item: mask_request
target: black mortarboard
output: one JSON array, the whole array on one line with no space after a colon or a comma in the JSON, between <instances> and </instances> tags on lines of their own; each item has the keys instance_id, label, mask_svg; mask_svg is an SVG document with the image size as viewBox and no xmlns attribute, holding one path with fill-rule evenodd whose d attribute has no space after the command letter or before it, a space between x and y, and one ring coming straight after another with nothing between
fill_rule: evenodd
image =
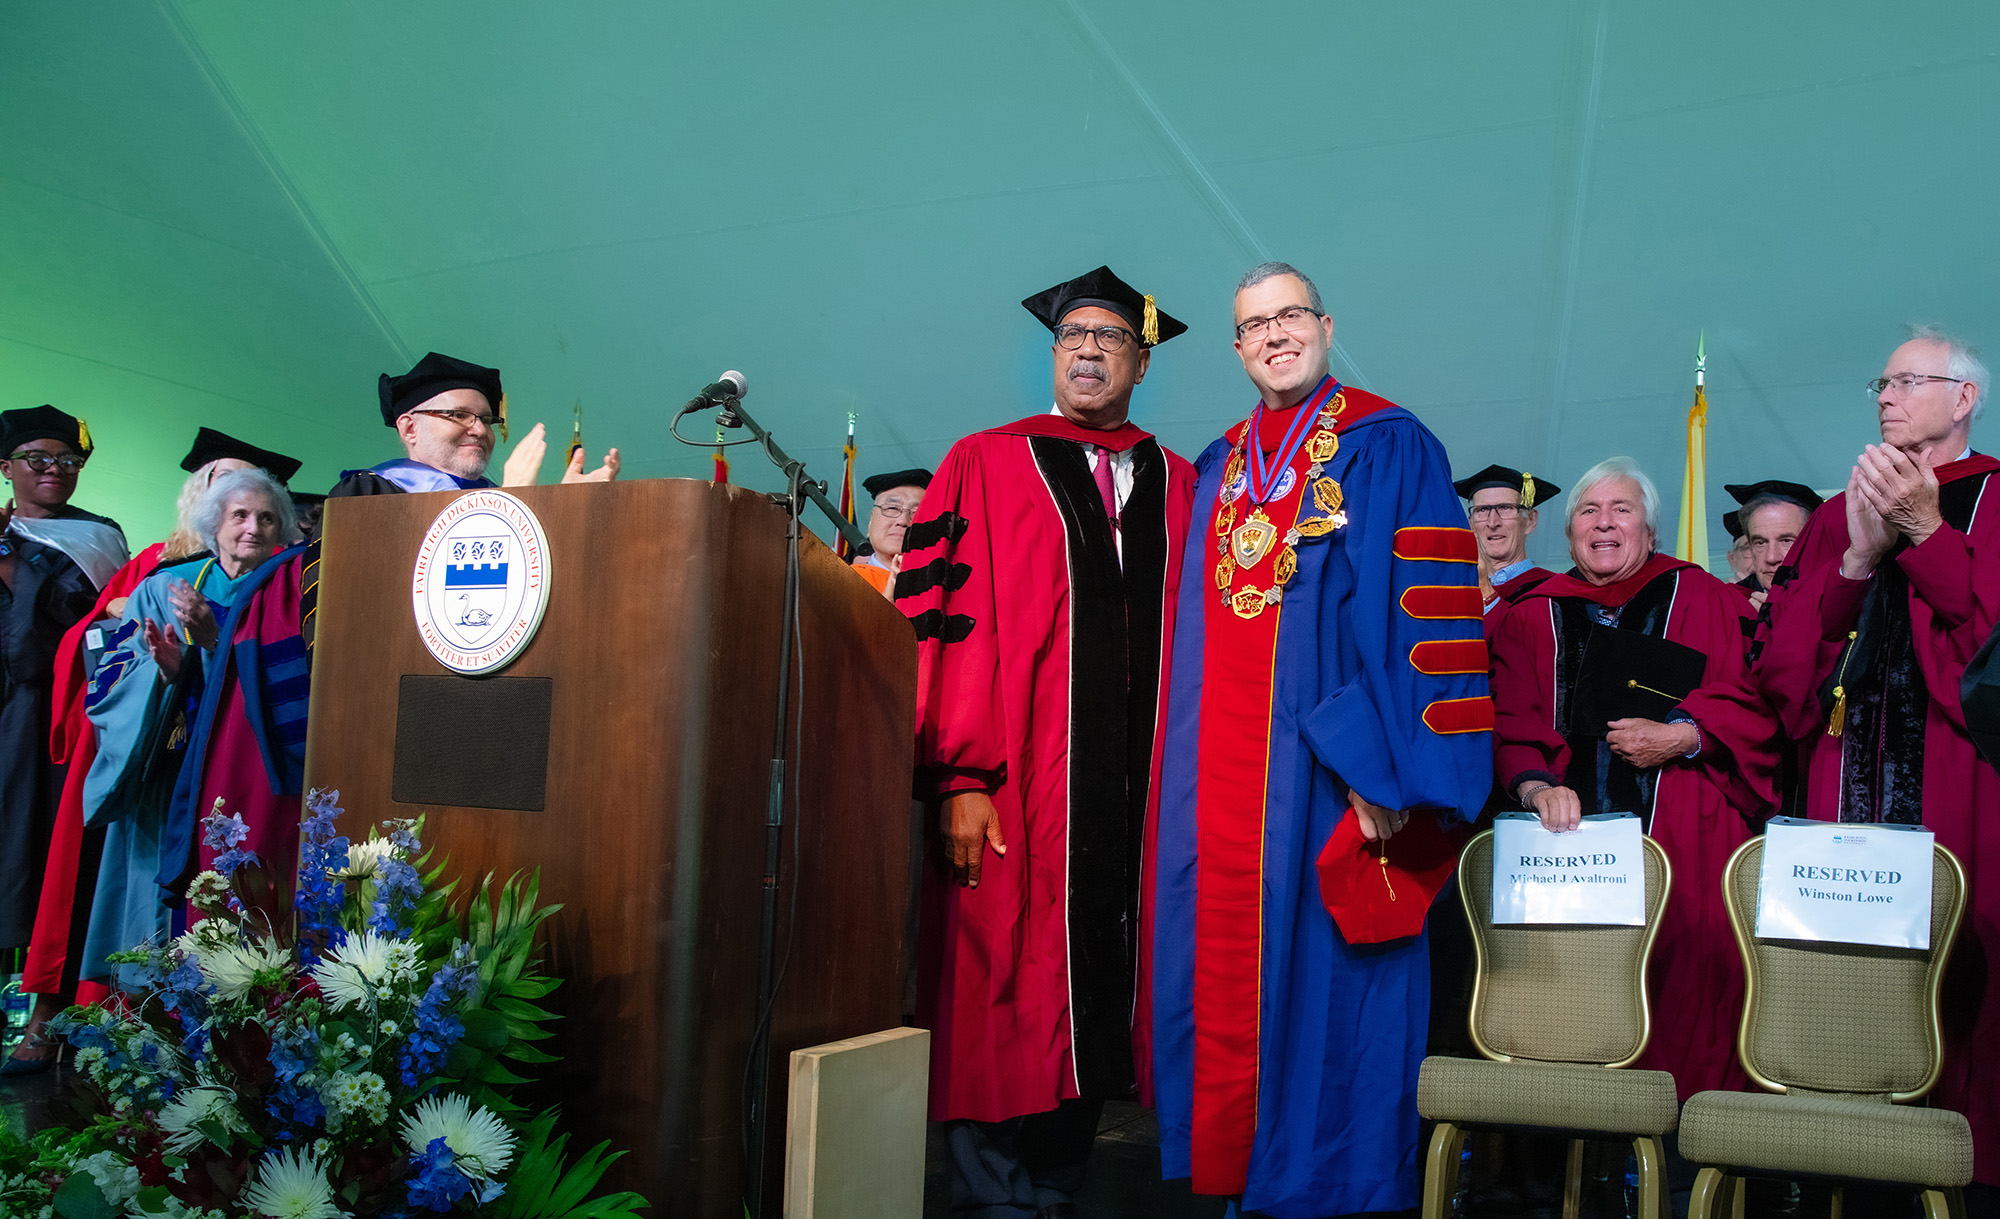
<instances>
[{"instance_id":1,"label":"black mortarboard","mask_svg":"<svg viewBox=\"0 0 2000 1219\"><path fill-rule=\"evenodd\" d=\"M878 496L895 487L912 486L927 488L933 478L932 471L917 468L899 471L877 474L864 480L862 486L870 497Z\"/></svg>"},{"instance_id":2,"label":"black mortarboard","mask_svg":"<svg viewBox=\"0 0 2000 1219\"><path fill-rule=\"evenodd\" d=\"M1560 494L1562 488L1550 481L1536 477L1529 473L1495 464L1452 484L1460 497L1469 500L1476 491L1494 487L1502 487L1519 492L1522 496L1521 505L1527 508L1534 508Z\"/></svg>"},{"instance_id":3,"label":"black mortarboard","mask_svg":"<svg viewBox=\"0 0 2000 1219\"><path fill-rule=\"evenodd\" d=\"M1127 321L1144 346L1153 347L1186 332L1187 326L1156 307L1152 296L1140 294L1103 265L1092 271L1023 300L1022 306L1053 332L1067 314L1078 308L1095 306L1114 312Z\"/></svg>"},{"instance_id":4,"label":"black mortarboard","mask_svg":"<svg viewBox=\"0 0 2000 1219\"><path fill-rule=\"evenodd\" d=\"M1743 538L1745 532L1741 517L1741 510L1737 509L1725 513L1723 520L1725 529L1733 540Z\"/></svg>"},{"instance_id":5,"label":"black mortarboard","mask_svg":"<svg viewBox=\"0 0 2000 1219\"><path fill-rule=\"evenodd\" d=\"M50 405L45 404L37 407L0 412L0 457L11 454L19 445L41 439L54 439L62 441L80 454L88 454L93 448L88 427L84 421Z\"/></svg>"},{"instance_id":6,"label":"black mortarboard","mask_svg":"<svg viewBox=\"0 0 2000 1219\"><path fill-rule=\"evenodd\" d=\"M321 507L329 497L323 493L288 491L296 509L301 511Z\"/></svg>"},{"instance_id":7,"label":"black mortarboard","mask_svg":"<svg viewBox=\"0 0 2000 1219\"><path fill-rule=\"evenodd\" d=\"M1706 657L1700 650L1634 630L1593 623L1587 636L1571 701L1567 736L1605 736L1610 720L1640 718L1664 722L1673 709L1699 685L1705 673Z\"/></svg>"},{"instance_id":8,"label":"black mortarboard","mask_svg":"<svg viewBox=\"0 0 2000 1219\"><path fill-rule=\"evenodd\" d=\"M1799 504L1810 512L1820 506L1824 501L1820 495L1803 484L1781 480L1766 480L1751 484L1726 484L1724 490L1740 504L1747 504L1757 497L1771 497Z\"/></svg>"},{"instance_id":9,"label":"black mortarboard","mask_svg":"<svg viewBox=\"0 0 2000 1219\"><path fill-rule=\"evenodd\" d=\"M253 445L214 429L203 426L199 430L193 444L181 464L181 468L192 473L212 461L231 458L238 459L265 470L285 484L303 465L299 460Z\"/></svg>"},{"instance_id":10,"label":"black mortarboard","mask_svg":"<svg viewBox=\"0 0 2000 1219\"><path fill-rule=\"evenodd\" d=\"M401 415L448 390L464 388L477 390L485 396L504 425L503 390L498 370L430 351L409 372L397 377L381 374L378 385L384 423L393 426Z\"/></svg>"}]
</instances>

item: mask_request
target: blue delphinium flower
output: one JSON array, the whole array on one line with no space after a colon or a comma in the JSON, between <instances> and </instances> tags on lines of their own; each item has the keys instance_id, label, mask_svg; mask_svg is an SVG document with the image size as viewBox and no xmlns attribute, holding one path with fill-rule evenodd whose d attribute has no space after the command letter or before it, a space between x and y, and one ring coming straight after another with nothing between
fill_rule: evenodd
<instances>
[{"instance_id":1,"label":"blue delphinium flower","mask_svg":"<svg viewBox=\"0 0 2000 1219\"><path fill-rule=\"evenodd\" d=\"M424 1152L411 1158L412 1173L407 1187L410 1204L437 1212L450 1211L457 1200L474 1192L473 1182L454 1166L456 1158L443 1136L432 1138Z\"/></svg>"},{"instance_id":2,"label":"blue delphinium flower","mask_svg":"<svg viewBox=\"0 0 2000 1219\"><path fill-rule=\"evenodd\" d=\"M293 1080L316 1066L321 1048L321 1039L317 1031L303 1022L286 1022L273 1029L269 1059L279 1080Z\"/></svg>"},{"instance_id":3,"label":"blue delphinium flower","mask_svg":"<svg viewBox=\"0 0 2000 1219\"><path fill-rule=\"evenodd\" d=\"M272 1131L272 1136L282 1142L302 1137L312 1137L315 1129L325 1120L325 1110L316 1087L300 1087L295 1078L281 1080L267 1101L267 1112L281 1124Z\"/></svg>"},{"instance_id":4,"label":"blue delphinium flower","mask_svg":"<svg viewBox=\"0 0 2000 1219\"><path fill-rule=\"evenodd\" d=\"M253 852L238 849L250 832L239 814L223 815L219 798L215 810L203 820L203 845L218 853L213 864L213 870L226 876L232 875L243 867L260 864L260 858Z\"/></svg>"},{"instance_id":5,"label":"blue delphinium flower","mask_svg":"<svg viewBox=\"0 0 2000 1219\"><path fill-rule=\"evenodd\" d=\"M309 791L305 804L308 815L301 824L301 853L295 902L299 917L299 947L302 965L309 968L318 961L321 949L338 948L347 939L340 922L345 886L329 874L346 866L350 841L336 833L335 822L341 811L338 791Z\"/></svg>"},{"instance_id":6,"label":"blue delphinium flower","mask_svg":"<svg viewBox=\"0 0 2000 1219\"><path fill-rule=\"evenodd\" d=\"M375 900L369 926L379 934L397 938L406 937L410 932L410 920L423 893L421 878L411 862L421 855L421 844L413 832L414 820L395 820L384 823L394 850L382 862L376 880Z\"/></svg>"},{"instance_id":7,"label":"blue delphinium flower","mask_svg":"<svg viewBox=\"0 0 2000 1219\"><path fill-rule=\"evenodd\" d=\"M207 996L214 989L205 982L195 958L183 955L177 964L165 977L158 993L163 1009L180 1013L185 1024L194 1025L204 1018L208 1009Z\"/></svg>"},{"instance_id":8,"label":"blue delphinium flower","mask_svg":"<svg viewBox=\"0 0 2000 1219\"><path fill-rule=\"evenodd\" d=\"M437 970L412 1017L413 1027L398 1059L403 1086L415 1088L423 1077L434 1073L441 1068L450 1049L464 1034L463 1024L451 1010L471 989L477 975L469 946L461 943L454 950L451 959Z\"/></svg>"}]
</instances>

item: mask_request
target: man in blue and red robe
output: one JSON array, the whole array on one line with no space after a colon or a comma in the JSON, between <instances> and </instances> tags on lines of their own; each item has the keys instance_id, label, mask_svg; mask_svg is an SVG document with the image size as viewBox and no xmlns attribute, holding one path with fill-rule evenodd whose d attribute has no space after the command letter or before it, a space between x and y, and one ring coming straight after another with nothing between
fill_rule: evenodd
<instances>
[{"instance_id":1,"label":"man in blue and red robe","mask_svg":"<svg viewBox=\"0 0 2000 1219\"><path fill-rule=\"evenodd\" d=\"M936 799L941 850L933 850L922 888L919 1023L932 1030L931 1116L945 1125L954 1214L988 1219L1062 1215L1082 1181L1103 1100L1148 1093L1143 941L1138 932L1162 677L1193 484L1191 467L1127 420L1132 391L1148 370L1151 347L1186 330L1104 267L1022 302L1054 334L1055 410L961 439L945 456L905 537L895 596L918 634L918 762L923 795Z\"/></svg>"},{"instance_id":2,"label":"man in blue and red robe","mask_svg":"<svg viewBox=\"0 0 2000 1219\"><path fill-rule=\"evenodd\" d=\"M1155 1082L1165 1176L1190 1176L1196 1193L1231 1196L1238 1210L1288 1219L1413 1208L1418 1204L1416 1085L1429 1009L1429 966L1421 915L1431 895L1399 876L1389 889L1411 915L1389 930L1329 908L1368 904L1360 888L1409 863L1408 848L1476 815L1490 789L1492 712L1475 549L1439 442L1407 411L1328 376L1332 326L1309 279L1284 263L1264 263L1245 276L1236 295L1237 349L1263 401L1201 456L1175 631L1158 813L1154 957ZM1352 891L1323 890L1314 875L1320 856L1361 850L1384 866L1353 871Z\"/></svg>"}]
</instances>

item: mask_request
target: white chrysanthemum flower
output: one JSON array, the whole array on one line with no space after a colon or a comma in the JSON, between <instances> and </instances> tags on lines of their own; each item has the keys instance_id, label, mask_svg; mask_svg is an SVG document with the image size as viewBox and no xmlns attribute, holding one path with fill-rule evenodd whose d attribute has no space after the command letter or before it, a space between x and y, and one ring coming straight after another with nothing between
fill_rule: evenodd
<instances>
[{"instance_id":1,"label":"white chrysanthemum flower","mask_svg":"<svg viewBox=\"0 0 2000 1219\"><path fill-rule=\"evenodd\" d=\"M349 937L346 943L314 966L313 976L335 1011L356 1004L365 1004L388 987L413 980L416 974L417 952L415 945L407 940L383 937L372 931Z\"/></svg>"},{"instance_id":2,"label":"white chrysanthemum flower","mask_svg":"<svg viewBox=\"0 0 2000 1219\"><path fill-rule=\"evenodd\" d=\"M198 958L199 968L214 988L218 999L228 1001L244 998L258 985L270 985L279 982L291 959L289 951L273 941L259 939L248 945L225 944L203 951Z\"/></svg>"},{"instance_id":3,"label":"white chrysanthemum flower","mask_svg":"<svg viewBox=\"0 0 2000 1219\"><path fill-rule=\"evenodd\" d=\"M76 1167L90 1176L107 1202L115 1209L124 1206L140 1189L138 1169L113 1151L102 1151L77 1161Z\"/></svg>"},{"instance_id":4,"label":"white chrysanthemum flower","mask_svg":"<svg viewBox=\"0 0 2000 1219\"><path fill-rule=\"evenodd\" d=\"M420 1155L429 1148L431 1140L442 1137L456 1158L454 1165L470 1179L490 1179L505 1171L514 1157L516 1137L496 1115L482 1106L474 1112L465 1096L449 1095L424 1099L405 1117L400 1131L411 1151Z\"/></svg>"},{"instance_id":5,"label":"white chrysanthemum flower","mask_svg":"<svg viewBox=\"0 0 2000 1219\"><path fill-rule=\"evenodd\" d=\"M246 1132L247 1128L237 1111L233 1093L224 1087L198 1086L182 1090L158 1116L158 1124L167 1137L167 1147L176 1154L186 1154L198 1148L209 1137L197 1127L205 1123L219 1123L225 1131Z\"/></svg>"},{"instance_id":6,"label":"white chrysanthemum flower","mask_svg":"<svg viewBox=\"0 0 2000 1219\"><path fill-rule=\"evenodd\" d=\"M377 837L349 845L346 866L338 869L330 869L328 875L342 881L370 879L378 875L385 860L398 852L394 844L387 838Z\"/></svg>"},{"instance_id":7,"label":"white chrysanthemum flower","mask_svg":"<svg viewBox=\"0 0 2000 1219\"><path fill-rule=\"evenodd\" d=\"M336 1219L344 1214L334 1202L334 1190L326 1175L324 1160L312 1152L288 1149L266 1154L259 1164L254 1181L240 1194L240 1201L258 1215L274 1219Z\"/></svg>"},{"instance_id":8,"label":"white chrysanthemum flower","mask_svg":"<svg viewBox=\"0 0 2000 1219\"><path fill-rule=\"evenodd\" d=\"M204 913L214 915L227 911L232 889L231 883L227 877L213 870L206 870L197 874L188 887L187 896L190 904Z\"/></svg>"},{"instance_id":9,"label":"white chrysanthemum flower","mask_svg":"<svg viewBox=\"0 0 2000 1219\"><path fill-rule=\"evenodd\" d=\"M193 926L174 941L174 945L183 955L198 959L206 954L239 945L239 938L235 928L228 920L217 918L207 918Z\"/></svg>"}]
</instances>

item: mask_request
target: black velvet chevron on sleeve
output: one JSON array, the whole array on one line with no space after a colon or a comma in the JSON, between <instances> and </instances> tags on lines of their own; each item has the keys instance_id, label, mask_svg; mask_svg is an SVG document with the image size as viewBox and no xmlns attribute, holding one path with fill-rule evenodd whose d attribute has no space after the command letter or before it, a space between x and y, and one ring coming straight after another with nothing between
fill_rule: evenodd
<instances>
[{"instance_id":1,"label":"black velvet chevron on sleeve","mask_svg":"<svg viewBox=\"0 0 2000 1219\"><path fill-rule=\"evenodd\" d=\"M955 591L964 585L971 573L970 565L953 563L941 556L918 568L902 570L897 576L895 583L895 596L898 600L919 595L936 587L942 587L949 591Z\"/></svg>"},{"instance_id":2,"label":"black velvet chevron on sleeve","mask_svg":"<svg viewBox=\"0 0 2000 1219\"><path fill-rule=\"evenodd\" d=\"M957 614L946 616L941 609L932 608L910 617L918 642L935 637L946 643L954 643L962 641L969 635L974 625L974 619L967 615Z\"/></svg>"},{"instance_id":3,"label":"black velvet chevron on sleeve","mask_svg":"<svg viewBox=\"0 0 2000 1219\"><path fill-rule=\"evenodd\" d=\"M955 542L963 536L968 527L968 521L958 514L946 510L935 518L912 525L907 529L904 541L904 554L925 549L943 540Z\"/></svg>"}]
</instances>

